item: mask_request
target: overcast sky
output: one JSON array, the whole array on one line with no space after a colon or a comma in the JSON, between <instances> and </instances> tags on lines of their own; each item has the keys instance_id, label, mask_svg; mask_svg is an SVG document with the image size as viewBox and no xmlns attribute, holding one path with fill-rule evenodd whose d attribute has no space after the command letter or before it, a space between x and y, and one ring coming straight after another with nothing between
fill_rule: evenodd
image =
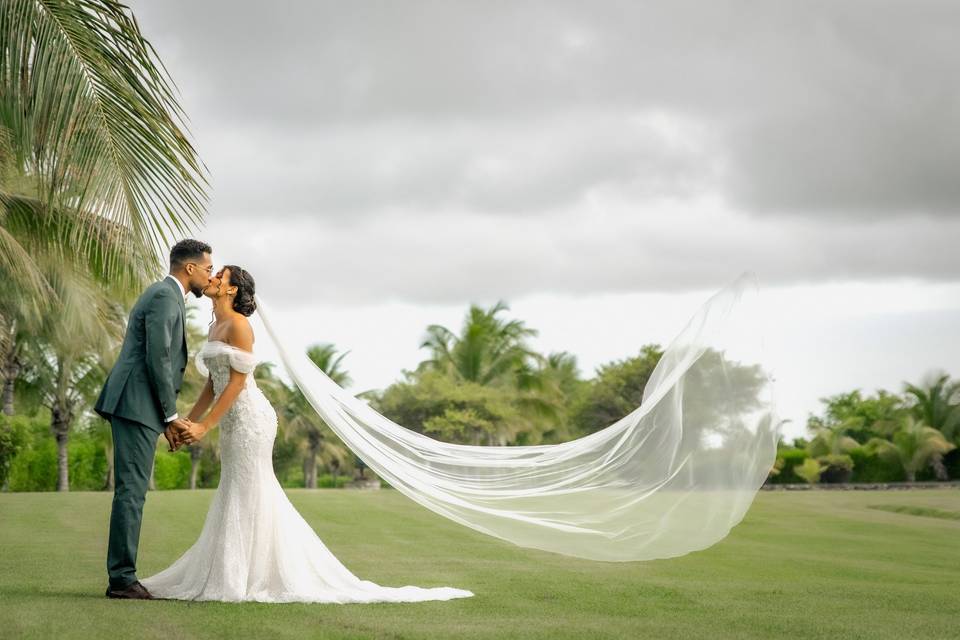
<instances>
[{"instance_id":1,"label":"overcast sky","mask_svg":"<svg viewBox=\"0 0 960 640\"><path fill-rule=\"evenodd\" d=\"M424 357L417 347L428 323L458 327L469 304L507 300L512 314L540 331L535 347L575 353L586 376L603 362L636 354L644 343L667 343L711 293L749 269L757 274L771 313L766 340L777 365L778 395L789 438L802 433L807 412L818 410L818 397L858 388L895 390L935 369L960 375L960 259L960 83L960 6L952 2L423 2L229 2L166 0L131 3L138 20L180 88L195 143L212 176L212 205L202 237L213 245L215 263L238 262L256 276L259 293L295 344L329 340L351 351L345 362L359 390L384 387ZM274 354L265 337L256 345L265 358Z\"/></svg>"}]
</instances>

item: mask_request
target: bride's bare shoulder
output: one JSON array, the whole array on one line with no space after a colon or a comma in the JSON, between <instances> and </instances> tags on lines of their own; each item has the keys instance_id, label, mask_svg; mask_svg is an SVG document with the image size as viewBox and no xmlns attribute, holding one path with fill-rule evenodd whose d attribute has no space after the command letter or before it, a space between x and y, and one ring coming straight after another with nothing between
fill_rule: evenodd
<instances>
[{"instance_id":1,"label":"bride's bare shoulder","mask_svg":"<svg viewBox=\"0 0 960 640\"><path fill-rule=\"evenodd\" d=\"M248 319L244 315L239 315L232 319L226 328L227 342L233 346L248 351L252 351L254 340L254 336L253 329Z\"/></svg>"}]
</instances>

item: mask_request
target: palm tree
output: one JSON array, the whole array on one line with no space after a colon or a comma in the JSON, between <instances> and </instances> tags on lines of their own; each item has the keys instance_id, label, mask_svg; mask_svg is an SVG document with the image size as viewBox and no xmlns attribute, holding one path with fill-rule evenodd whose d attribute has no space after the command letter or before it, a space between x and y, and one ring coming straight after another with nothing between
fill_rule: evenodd
<instances>
[{"instance_id":1,"label":"palm tree","mask_svg":"<svg viewBox=\"0 0 960 640\"><path fill-rule=\"evenodd\" d=\"M302 444L304 455L303 467L305 487L309 489L317 489L317 464L318 460L330 469L333 475L337 475L341 467L349 458L349 452L325 422L318 415L300 389L294 386L286 396L281 412L285 423L284 438L297 437ZM348 351L338 356L334 345L327 343L313 345L307 349L307 355L332 381L341 386L348 386L350 382L349 374L340 366Z\"/></svg>"},{"instance_id":2,"label":"palm tree","mask_svg":"<svg viewBox=\"0 0 960 640\"><path fill-rule=\"evenodd\" d=\"M506 321L496 316L500 313L509 309L505 302L499 301L492 307L486 310L473 304L469 309L459 336L441 325L429 325L421 347L430 350L430 358L420 364L420 370L438 370L465 381L486 385L505 383L513 387L516 383L516 376L524 366L541 357L526 346L525 339L537 336L538 331L526 327L521 320Z\"/></svg>"},{"instance_id":3,"label":"palm tree","mask_svg":"<svg viewBox=\"0 0 960 640\"><path fill-rule=\"evenodd\" d=\"M86 261L91 273L114 281L120 291L157 268L156 247L201 220L205 203L205 171L179 125L184 120L165 70L128 9L114 0L7 0L0 5L0 277L9 287L0 301L0 369L3 375L3 412L14 412L14 384L22 369L22 338L36 333L38 320L63 303L43 273L51 257L71 262Z\"/></svg>"},{"instance_id":4,"label":"palm tree","mask_svg":"<svg viewBox=\"0 0 960 640\"><path fill-rule=\"evenodd\" d=\"M348 351L338 355L335 346L330 343L319 343L308 347L307 354L311 361L325 373L333 382L342 387L346 387L353 383L347 372L340 367L343 360L349 353Z\"/></svg>"},{"instance_id":5,"label":"palm tree","mask_svg":"<svg viewBox=\"0 0 960 640\"><path fill-rule=\"evenodd\" d=\"M331 468L331 472L338 471L350 454L326 424L317 414L299 389L293 388L283 409L284 423L284 438L297 438L304 455L303 464L305 488L316 489L318 478L318 462Z\"/></svg>"},{"instance_id":6,"label":"palm tree","mask_svg":"<svg viewBox=\"0 0 960 640\"><path fill-rule=\"evenodd\" d=\"M573 354L564 351L551 353L545 357L537 356L532 366L526 361L517 370L517 386L518 390L517 405L522 411L542 423L542 428L535 429L524 435L522 444L537 444L543 441L558 442L567 441L575 437L575 426L572 419L571 409L579 398L585 386L585 382L581 379L576 358Z\"/></svg>"},{"instance_id":7,"label":"palm tree","mask_svg":"<svg viewBox=\"0 0 960 640\"><path fill-rule=\"evenodd\" d=\"M949 375L945 373L929 375L922 385L905 384L905 393L914 399L911 411L916 419L941 432L947 441L954 441L960 439L960 381L951 381Z\"/></svg>"},{"instance_id":8,"label":"palm tree","mask_svg":"<svg viewBox=\"0 0 960 640\"><path fill-rule=\"evenodd\" d=\"M429 350L431 356L419 365L416 373L438 372L463 385L473 384L490 388L503 395L502 401L517 408L517 420L492 423L460 408L452 407L434 421L439 433L472 432L475 444L485 436L488 444L535 444L547 439L559 442L573 436L569 408L582 385L574 356L565 352L554 353L544 357L527 346L527 340L539 333L519 320L508 320L498 315L510 309L505 302L499 301L487 310L473 304L468 310L459 335L440 325L429 325L421 347Z\"/></svg>"},{"instance_id":9,"label":"palm tree","mask_svg":"<svg viewBox=\"0 0 960 640\"><path fill-rule=\"evenodd\" d=\"M43 319L38 333L27 340L25 349L26 381L36 389L42 403L51 411L51 431L58 443L58 491L69 491L67 447L71 427L82 411L92 403L104 379L103 357L120 338L124 324L123 310L110 291L85 273L68 264L43 264L44 275L56 292L60 305L57 313L49 314Z\"/></svg>"},{"instance_id":10,"label":"palm tree","mask_svg":"<svg viewBox=\"0 0 960 640\"><path fill-rule=\"evenodd\" d=\"M938 480L946 481L948 477L943 461L943 456L957 447L946 440L940 431L929 426L911 416L907 416L900 429L893 436L893 442L879 438L872 438L866 445L867 449L889 460L898 459L903 467L909 482L914 482L918 471L928 466L932 467Z\"/></svg>"},{"instance_id":11,"label":"palm tree","mask_svg":"<svg viewBox=\"0 0 960 640\"><path fill-rule=\"evenodd\" d=\"M37 298L47 291L32 255L6 230L9 213L19 211L38 215L55 210L76 216L78 222L70 235L55 239L65 253L79 253L100 260L105 271L116 275L123 266L137 261L145 272L158 266L158 248L202 221L206 200L206 171L181 128L185 118L165 69L128 8L115 0L5 0L0 6L0 206L0 275ZM106 243L110 250L99 255L90 241L101 231L100 220L112 222L113 228L130 232L133 242Z\"/></svg>"},{"instance_id":12,"label":"palm tree","mask_svg":"<svg viewBox=\"0 0 960 640\"><path fill-rule=\"evenodd\" d=\"M828 455L838 455L845 454L860 445L856 440L846 435L846 428L844 424L832 427L823 426L815 429L814 436L807 445L807 450L811 457L815 458Z\"/></svg>"}]
</instances>

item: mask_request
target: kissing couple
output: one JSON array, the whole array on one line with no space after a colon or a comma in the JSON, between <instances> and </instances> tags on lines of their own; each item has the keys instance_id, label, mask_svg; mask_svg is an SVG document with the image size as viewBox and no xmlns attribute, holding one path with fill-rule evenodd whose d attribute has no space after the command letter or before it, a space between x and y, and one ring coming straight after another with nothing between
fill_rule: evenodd
<instances>
[{"instance_id":1,"label":"kissing couple","mask_svg":"<svg viewBox=\"0 0 960 640\"><path fill-rule=\"evenodd\" d=\"M257 308L254 276L236 264L214 270L209 244L188 238L171 247L168 276L146 288L131 310L121 350L96 403L94 411L110 422L114 446L115 489L110 519L107 557L108 597L118 599L164 599L229 601L350 603L427 601L471 597L473 592L450 587L385 587L356 577L331 552L291 504L273 472L272 452L277 430L277 415L251 375L257 363L253 350L255 335L249 319ZM143 510L158 437L164 434L172 453L184 445L195 445L214 428L219 428L221 477L197 541L167 568L140 581L136 568ZM207 382L186 418L179 416L176 403L188 361L185 298L189 294L211 300L214 318L207 337L194 362Z\"/></svg>"}]
</instances>

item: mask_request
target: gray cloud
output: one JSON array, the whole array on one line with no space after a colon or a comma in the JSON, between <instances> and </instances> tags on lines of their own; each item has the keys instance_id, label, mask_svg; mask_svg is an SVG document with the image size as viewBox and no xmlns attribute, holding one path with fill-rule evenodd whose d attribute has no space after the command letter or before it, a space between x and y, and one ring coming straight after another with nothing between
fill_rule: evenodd
<instances>
[{"instance_id":1,"label":"gray cloud","mask_svg":"<svg viewBox=\"0 0 960 640\"><path fill-rule=\"evenodd\" d=\"M531 291L704 286L720 265L745 263L779 281L912 276L934 279L958 277L948 240L958 237L960 142L960 5L948 2L605 2L353 2L178 2L135 2L132 7L181 87L201 151L214 175L213 230L246 234L239 242L255 260L260 244L248 230L264 219L319 251L325 269L346 269L342 291L324 284L326 294L364 298L367 285L418 299L448 300L463 293L463 274L468 274L476 295L515 295ZM720 202L727 213L713 220L702 215L704 201ZM429 287L403 284L437 272ZM359 260L344 248L371 250ZM720 225L730 224L738 236L728 238ZM418 250L399 250L402 241Z\"/></svg>"},{"instance_id":2,"label":"gray cloud","mask_svg":"<svg viewBox=\"0 0 960 640\"><path fill-rule=\"evenodd\" d=\"M960 220L944 222L926 217L912 218L907 226L893 219L866 226L855 223L837 224L830 228L806 219L757 221L707 210L691 215L665 209L648 216L625 216L618 212L590 217L568 212L546 229L539 218L496 218L468 214L428 220L409 213L366 220L353 227L339 227L317 220L301 220L281 227L265 226L261 233L236 233L236 223L212 224L210 237L215 239L215 262L237 261L256 275L259 289L291 307L321 300L331 304L360 305L390 301L451 304L473 301L515 300L536 293L564 293L583 295L645 291L676 292L717 288L746 269L757 271L764 286L807 284L819 282L887 280L909 277L948 281L960 280L960 267L954 257L955 238L960 237Z\"/></svg>"},{"instance_id":3,"label":"gray cloud","mask_svg":"<svg viewBox=\"0 0 960 640\"><path fill-rule=\"evenodd\" d=\"M217 209L235 215L282 211L307 213L330 220L379 213L382 209L413 208L428 212L461 209L497 214L523 215L551 211L581 200L592 188L626 188L637 198L694 196L711 184L716 171L704 149L687 146L655 119L592 112L545 118L524 124L492 122L430 124L388 121L299 133L276 128L250 128L243 137L225 134L208 159L213 166L230 167L216 175Z\"/></svg>"},{"instance_id":4,"label":"gray cloud","mask_svg":"<svg viewBox=\"0 0 960 640\"><path fill-rule=\"evenodd\" d=\"M914 214L957 215L960 192L952 173L960 160L960 85L952 81L960 71L960 6L946 2L746 3L520 2L514 3L392 2L191 2L135 3L134 8L184 88L196 122L243 130L266 126L317 141L342 124L357 131L358 159L383 150L364 136L365 123L406 122L429 141L431 127L475 129L485 135L498 125L511 132L553 116L588 111L629 114L662 111L697 121L723 141L716 152L728 168L721 189L733 204L751 212L874 217ZM342 176L331 174L324 193L350 211L383 205L416 194L428 204L448 201L448 178L463 187L463 176L446 174L436 165L462 171L469 157L447 158L451 148L441 142L430 160L421 158L424 171L399 172L386 186L375 162L358 174L356 164L344 163ZM582 180L601 182L620 178L645 151L624 148L642 142L626 137L618 147L585 120L584 138L594 133L598 158L567 147L556 152L575 154ZM514 195L504 175L497 187L481 183L461 194L466 204L496 209L516 194L515 208L574 195L546 175ZM337 167L338 155L310 154ZM400 153L411 144L401 136L394 151Z\"/></svg>"}]
</instances>

